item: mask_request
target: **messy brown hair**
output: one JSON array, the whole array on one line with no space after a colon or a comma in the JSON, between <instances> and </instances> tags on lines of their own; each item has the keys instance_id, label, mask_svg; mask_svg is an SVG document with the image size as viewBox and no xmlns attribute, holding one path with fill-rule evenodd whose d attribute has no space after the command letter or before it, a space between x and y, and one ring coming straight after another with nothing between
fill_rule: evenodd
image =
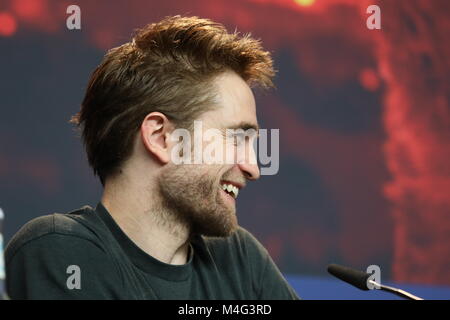
<instances>
[{"instance_id":1,"label":"messy brown hair","mask_svg":"<svg viewBox=\"0 0 450 320\"><path fill-rule=\"evenodd\" d=\"M150 24L137 31L131 42L109 50L91 76L80 111L70 120L80 128L89 163L103 185L107 177L115 173L132 154L134 141L143 120L151 112L158 111L164 114L178 127L190 127L189 123L214 106L215 91L212 82L213 78L228 70L234 71L251 86L271 87L274 74L272 58L269 52L263 50L259 41L252 38L248 35L241 36L236 32L229 34L222 24L203 18L173 16L156 23Z\"/></svg>"}]
</instances>

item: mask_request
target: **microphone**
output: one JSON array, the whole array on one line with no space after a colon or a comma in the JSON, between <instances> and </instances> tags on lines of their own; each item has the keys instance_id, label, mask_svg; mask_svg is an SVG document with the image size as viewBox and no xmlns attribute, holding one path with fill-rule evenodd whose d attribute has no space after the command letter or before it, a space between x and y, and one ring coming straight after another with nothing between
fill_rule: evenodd
<instances>
[{"instance_id":1,"label":"microphone","mask_svg":"<svg viewBox=\"0 0 450 320\"><path fill-rule=\"evenodd\" d=\"M413 300L423 300L423 299L400 289L384 285L376 282L370 278L372 274L364 272L347 267L336 264L329 264L327 270L328 272L339 279L352 285L360 289L365 291L370 290L368 285L369 283L373 285L373 287L389 292L406 299Z\"/></svg>"}]
</instances>

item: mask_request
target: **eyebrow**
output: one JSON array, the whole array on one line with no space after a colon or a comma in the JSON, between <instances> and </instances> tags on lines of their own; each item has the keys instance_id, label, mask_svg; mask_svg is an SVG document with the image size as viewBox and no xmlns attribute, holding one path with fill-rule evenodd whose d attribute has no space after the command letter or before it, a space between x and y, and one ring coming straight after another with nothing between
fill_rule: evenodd
<instances>
[{"instance_id":1,"label":"eyebrow","mask_svg":"<svg viewBox=\"0 0 450 320\"><path fill-rule=\"evenodd\" d=\"M226 129L242 129L245 131L250 129L254 129L257 133L259 131L259 127L258 124L250 123L252 122L246 122L244 121L234 125L229 126L228 125Z\"/></svg>"}]
</instances>

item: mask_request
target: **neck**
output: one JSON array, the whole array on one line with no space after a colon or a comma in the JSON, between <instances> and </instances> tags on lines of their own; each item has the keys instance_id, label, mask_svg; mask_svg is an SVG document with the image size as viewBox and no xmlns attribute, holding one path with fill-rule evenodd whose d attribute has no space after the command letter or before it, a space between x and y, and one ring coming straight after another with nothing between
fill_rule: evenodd
<instances>
[{"instance_id":1,"label":"neck","mask_svg":"<svg viewBox=\"0 0 450 320\"><path fill-rule=\"evenodd\" d=\"M163 206L160 197L148 186L139 187L124 181L119 181L112 182L108 181L105 186L101 201L115 221L124 232L138 247L151 256L164 263L178 265L184 264L188 261L190 228L186 222L180 221L176 214L169 209Z\"/></svg>"}]
</instances>

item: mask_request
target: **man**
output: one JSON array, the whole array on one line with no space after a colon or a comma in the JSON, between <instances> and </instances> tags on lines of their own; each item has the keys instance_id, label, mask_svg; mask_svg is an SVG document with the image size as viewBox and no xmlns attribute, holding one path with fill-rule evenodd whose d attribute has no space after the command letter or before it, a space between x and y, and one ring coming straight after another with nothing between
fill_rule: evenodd
<instances>
[{"instance_id":1,"label":"man","mask_svg":"<svg viewBox=\"0 0 450 320\"><path fill-rule=\"evenodd\" d=\"M258 129L255 102L250 85L271 86L274 73L270 54L262 49L259 42L247 36L227 33L224 27L209 20L195 17L186 18L175 16L145 27L137 32L132 41L109 51L91 77L81 109L72 121L81 127L89 163L105 188L102 197L95 209L87 206L67 214L56 214L37 218L27 224L13 237L6 250L7 289L11 298L18 299L298 299L297 295L284 279L265 249L249 232L238 226L235 205L238 192L250 180L257 180L260 174L252 147L256 135L226 139L231 129ZM225 152L240 160L232 163L174 163L174 156L187 152L173 152L179 143L171 137L177 129L193 130L195 121L201 122L203 131L214 129L221 133L219 142ZM250 152L241 155L237 144L244 144Z\"/></svg>"}]
</instances>

